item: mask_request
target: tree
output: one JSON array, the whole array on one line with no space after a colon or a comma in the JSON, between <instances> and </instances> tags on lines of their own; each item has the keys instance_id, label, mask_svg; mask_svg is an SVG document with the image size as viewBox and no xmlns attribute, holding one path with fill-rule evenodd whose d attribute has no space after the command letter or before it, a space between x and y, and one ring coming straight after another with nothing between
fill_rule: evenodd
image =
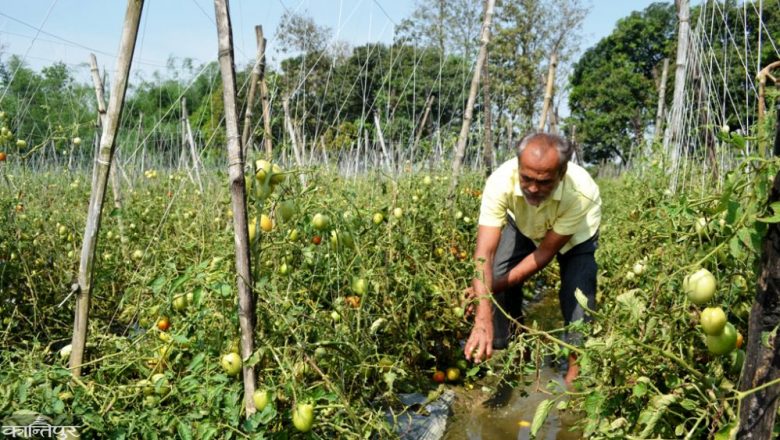
<instances>
[{"instance_id":1,"label":"tree","mask_svg":"<svg viewBox=\"0 0 780 440\"><path fill-rule=\"evenodd\" d=\"M302 13L287 10L281 18L276 33L276 37L282 52L317 53L325 50L332 35L332 30L326 26L320 26L310 17Z\"/></svg>"},{"instance_id":2,"label":"tree","mask_svg":"<svg viewBox=\"0 0 780 440\"><path fill-rule=\"evenodd\" d=\"M602 39L595 47L588 49L576 63L570 80L571 88L569 103L571 115L566 124L577 126L578 141L583 147L585 159L590 162L618 158L625 162L633 145L643 141L647 129L654 121L657 99L655 78L663 59L674 53L676 18L674 5L666 3L653 3L641 12L635 12L620 20L612 34Z\"/></svg>"}]
</instances>

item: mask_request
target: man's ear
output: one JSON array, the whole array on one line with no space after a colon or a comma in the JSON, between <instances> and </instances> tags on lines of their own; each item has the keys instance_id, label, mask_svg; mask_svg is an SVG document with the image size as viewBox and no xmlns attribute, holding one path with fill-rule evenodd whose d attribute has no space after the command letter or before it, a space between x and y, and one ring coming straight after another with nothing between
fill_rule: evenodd
<instances>
[{"instance_id":1,"label":"man's ear","mask_svg":"<svg viewBox=\"0 0 780 440\"><path fill-rule=\"evenodd\" d=\"M561 165L559 172L559 176L557 177L561 178L566 174L568 162Z\"/></svg>"}]
</instances>

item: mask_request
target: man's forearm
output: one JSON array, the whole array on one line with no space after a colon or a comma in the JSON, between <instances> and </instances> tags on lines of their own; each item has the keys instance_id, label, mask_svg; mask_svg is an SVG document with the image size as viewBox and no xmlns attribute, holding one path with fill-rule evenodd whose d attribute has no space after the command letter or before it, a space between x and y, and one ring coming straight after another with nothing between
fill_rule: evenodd
<instances>
[{"instance_id":1,"label":"man's forearm","mask_svg":"<svg viewBox=\"0 0 780 440\"><path fill-rule=\"evenodd\" d=\"M494 278L492 285L492 289L494 293L506 291L506 290L523 282L545 267L551 262L554 255L549 255L537 249L522 260L503 276Z\"/></svg>"}]
</instances>

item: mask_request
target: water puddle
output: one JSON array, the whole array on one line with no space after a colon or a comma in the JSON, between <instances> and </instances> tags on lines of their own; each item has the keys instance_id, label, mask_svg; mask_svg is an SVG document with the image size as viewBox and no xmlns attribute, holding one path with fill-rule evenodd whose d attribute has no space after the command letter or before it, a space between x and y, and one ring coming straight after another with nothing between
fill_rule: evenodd
<instances>
[{"instance_id":1,"label":"water puddle","mask_svg":"<svg viewBox=\"0 0 780 440\"><path fill-rule=\"evenodd\" d=\"M514 389L506 389L505 404L493 407L484 404L494 391L482 390L488 379L477 381L472 389L454 386L455 400L443 439L448 440L473 440L530 439L530 427L538 404L543 400L554 397L546 388L551 381L557 382L560 390L564 388L562 375L556 366L543 365L529 386L520 385ZM553 407L536 438L547 440L576 440L582 438L581 433L574 431L572 427L576 421L569 411L559 411ZM554 329L562 326L556 292L548 293L541 300L530 305L527 310L527 322L536 320L541 328Z\"/></svg>"}]
</instances>

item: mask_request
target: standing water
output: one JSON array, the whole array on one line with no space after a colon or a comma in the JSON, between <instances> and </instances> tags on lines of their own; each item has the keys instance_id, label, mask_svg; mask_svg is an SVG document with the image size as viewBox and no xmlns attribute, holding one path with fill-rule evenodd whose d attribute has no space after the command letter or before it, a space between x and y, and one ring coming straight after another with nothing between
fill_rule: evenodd
<instances>
[{"instance_id":1,"label":"standing water","mask_svg":"<svg viewBox=\"0 0 780 440\"><path fill-rule=\"evenodd\" d=\"M492 392L483 391L484 379L477 381L472 389L461 387L455 388L456 398L452 408L453 416L449 419L443 440L481 440L530 439L530 428L537 406L542 400L554 397L548 390L548 383L557 382L557 392L565 388L561 370L546 361L535 375L529 386L520 384L517 388L507 391L509 394L505 404L492 406L486 403ZM576 421L570 412L560 412L553 406L544 424L537 434L536 439L553 440L575 440L583 437L571 427ZM529 306L526 310L527 322L537 321L541 329L561 328L562 324L556 292L547 292L541 300Z\"/></svg>"}]
</instances>

